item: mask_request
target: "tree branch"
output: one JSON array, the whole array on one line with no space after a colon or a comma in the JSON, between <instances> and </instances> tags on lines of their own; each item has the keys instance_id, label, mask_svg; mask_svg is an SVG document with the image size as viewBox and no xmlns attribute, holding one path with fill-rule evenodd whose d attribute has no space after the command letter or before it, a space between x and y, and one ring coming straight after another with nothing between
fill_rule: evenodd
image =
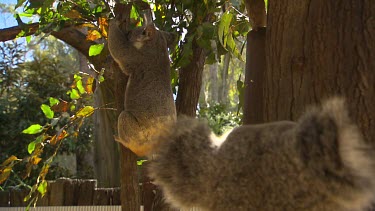
<instances>
[{"instance_id":1,"label":"tree branch","mask_svg":"<svg viewBox=\"0 0 375 211\"><path fill-rule=\"evenodd\" d=\"M90 46L97 43L93 41L86 40L86 35L82 32L75 26L68 25L59 31L52 31L51 34L58 39L70 45L84 55L85 55L88 60L98 69L102 68L108 54L108 49L105 47L100 55L92 57L89 56L89 50ZM33 23L31 24L25 24L25 27L23 28L19 26L9 27L11 28L0 29L0 41L4 42L10 40L15 39L19 33L24 30L28 32L23 36L33 35L39 28L39 23Z\"/></svg>"}]
</instances>

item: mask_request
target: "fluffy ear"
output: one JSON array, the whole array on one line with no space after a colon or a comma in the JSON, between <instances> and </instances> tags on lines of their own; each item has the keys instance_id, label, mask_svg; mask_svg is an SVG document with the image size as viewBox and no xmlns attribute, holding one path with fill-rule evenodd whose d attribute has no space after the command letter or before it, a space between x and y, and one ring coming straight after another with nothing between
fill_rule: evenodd
<instances>
[{"instance_id":1,"label":"fluffy ear","mask_svg":"<svg viewBox=\"0 0 375 211\"><path fill-rule=\"evenodd\" d=\"M156 33L156 29L154 25L155 24L150 24L146 26L142 33L142 35L143 35L148 39L153 39Z\"/></svg>"},{"instance_id":2,"label":"fluffy ear","mask_svg":"<svg viewBox=\"0 0 375 211\"><path fill-rule=\"evenodd\" d=\"M175 43L175 42L177 38L176 34L168 32L162 31L161 32L165 38L167 42L167 47L170 48L174 47Z\"/></svg>"}]
</instances>

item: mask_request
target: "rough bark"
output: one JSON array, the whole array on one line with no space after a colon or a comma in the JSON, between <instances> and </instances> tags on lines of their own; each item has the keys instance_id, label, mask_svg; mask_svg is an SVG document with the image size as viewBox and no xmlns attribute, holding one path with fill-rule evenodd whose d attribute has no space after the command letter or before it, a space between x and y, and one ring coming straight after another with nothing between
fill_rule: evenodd
<instances>
[{"instance_id":1,"label":"rough bark","mask_svg":"<svg viewBox=\"0 0 375 211\"><path fill-rule=\"evenodd\" d=\"M117 115L116 111L104 109L98 109L94 114L94 126L95 124L94 136L95 148L94 146L95 154L95 173L97 177L99 187L120 187L120 170L119 172L120 160L118 150L118 146L114 139L114 134L116 134L116 129ZM114 107L113 103L116 96L115 96L113 84L114 83L113 79L105 78L107 79L96 88L94 97L95 103L95 107L103 107L107 108L110 107Z\"/></svg>"},{"instance_id":2,"label":"rough bark","mask_svg":"<svg viewBox=\"0 0 375 211\"><path fill-rule=\"evenodd\" d=\"M261 27L265 27L267 23L267 18L265 4L264 0L244 0L245 5L247 12L248 17L249 15L250 22L252 26L252 28L256 30L257 28Z\"/></svg>"},{"instance_id":3,"label":"rough bark","mask_svg":"<svg viewBox=\"0 0 375 211\"><path fill-rule=\"evenodd\" d=\"M202 75L205 61L206 57L206 50L198 46L194 38L192 47L193 49L193 55L190 63L179 71L179 80L178 93L176 101L176 109L178 115L196 116L196 110L199 98L200 91L202 82Z\"/></svg>"},{"instance_id":4,"label":"rough bark","mask_svg":"<svg viewBox=\"0 0 375 211\"><path fill-rule=\"evenodd\" d=\"M243 124L252 124L264 122L263 111L263 95L264 73L266 69L266 57L265 53L266 37L266 29L265 29L267 18L265 3L263 0L246 0L244 1L249 19L253 29L247 34L246 59L245 85L244 94L243 119Z\"/></svg>"},{"instance_id":5,"label":"rough bark","mask_svg":"<svg viewBox=\"0 0 375 211\"><path fill-rule=\"evenodd\" d=\"M244 99L243 120L243 124L253 124L260 123L264 122L263 113L263 92L264 74L266 67L265 43L266 33L266 28L258 28L258 31L253 30L248 33L247 40L246 67L245 80Z\"/></svg>"},{"instance_id":6,"label":"rough bark","mask_svg":"<svg viewBox=\"0 0 375 211\"><path fill-rule=\"evenodd\" d=\"M340 95L346 97L349 108L354 120L360 127L367 141L374 144L375 130L375 88L374 84L375 78L375 41L375 2L371 0L342 0L332 1L318 0L314 1L308 0L281 0L281 1L269 1L267 37L267 64L265 92L265 109L264 113L267 120L296 119L309 104L318 102L325 98L335 95Z\"/></svg>"}]
</instances>

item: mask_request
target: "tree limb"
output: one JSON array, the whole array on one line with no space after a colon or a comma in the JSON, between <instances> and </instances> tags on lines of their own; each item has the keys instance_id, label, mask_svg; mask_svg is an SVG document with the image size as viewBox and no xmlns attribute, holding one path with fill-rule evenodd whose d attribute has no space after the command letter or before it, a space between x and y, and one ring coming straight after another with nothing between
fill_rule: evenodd
<instances>
[{"instance_id":1,"label":"tree limb","mask_svg":"<svg viewBox=\"0 0 375 211\"><path fill-rule=\"evenodd\" d=\"M52 31L51 34L58 39L70 45L88 58L89 61L98 69L102 68L108 54L108 51L106 47L100 55L92 57L89 56L89 50L90 46L97 43L93 41L86 40L86 35L82 32L81 32L77 26L68 25L59 31ZM25 27L16 26L4 29L0 29L0 41L4 42L10 40L17 38L17 36L23 29L28 32L23 36L33 35L39 28L39 23L33 23L31 24L25 24Z\"/></svg>"}]
</instances>

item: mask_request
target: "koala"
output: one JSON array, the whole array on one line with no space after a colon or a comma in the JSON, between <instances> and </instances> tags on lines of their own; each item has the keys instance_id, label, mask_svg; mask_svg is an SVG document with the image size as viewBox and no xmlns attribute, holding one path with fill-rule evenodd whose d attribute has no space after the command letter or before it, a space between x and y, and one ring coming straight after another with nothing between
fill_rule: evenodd
<instances>
[{"instance_id":1,"label":"koala","mask_svg":"<svg viewBox=\"0 0 375 211\"><path fill-rule=\"evenodd\" d=\"M343 100L339 98L332 98L321 105L307 111L297 122L287 121L272 122L264 124L239 126L221 137L217 137L212 133L207 124L196 119L186 118L178 119L176 123L170 125L155 141L157 143L152 161L150 161L148 171L155 184L161 187L168 202L178 208L185 208L196 207L202 210L222 211L236 210L273 211L277 210L288 211L302 210L315 211L336 211L362 210L368 208L375 199L375 151L370 146L366 145L357 127L351 122Z\"/></svg>"},{"instance_id":2,"label":"koala","mask_svg":"<svg viewBox=\"0 0 375 211\"><path fill-rule=\"evenodd\" d=\"M131 150L139 156L143 156L148 153L152 145L150 141L156 132L158 127L162 127L165 122L174 121L176 118L176 112L170 80L170 62L168 50L168 46L172 45L175 39L174 34L158 30L153 24L150 24L130 30L124 29L122 21L115 19L109 23L108 46L110 53L123 72L129 77L125 95L125 110L121 112L118 118L118 136L116 140Z\"/></svg>"}]
</instances>

